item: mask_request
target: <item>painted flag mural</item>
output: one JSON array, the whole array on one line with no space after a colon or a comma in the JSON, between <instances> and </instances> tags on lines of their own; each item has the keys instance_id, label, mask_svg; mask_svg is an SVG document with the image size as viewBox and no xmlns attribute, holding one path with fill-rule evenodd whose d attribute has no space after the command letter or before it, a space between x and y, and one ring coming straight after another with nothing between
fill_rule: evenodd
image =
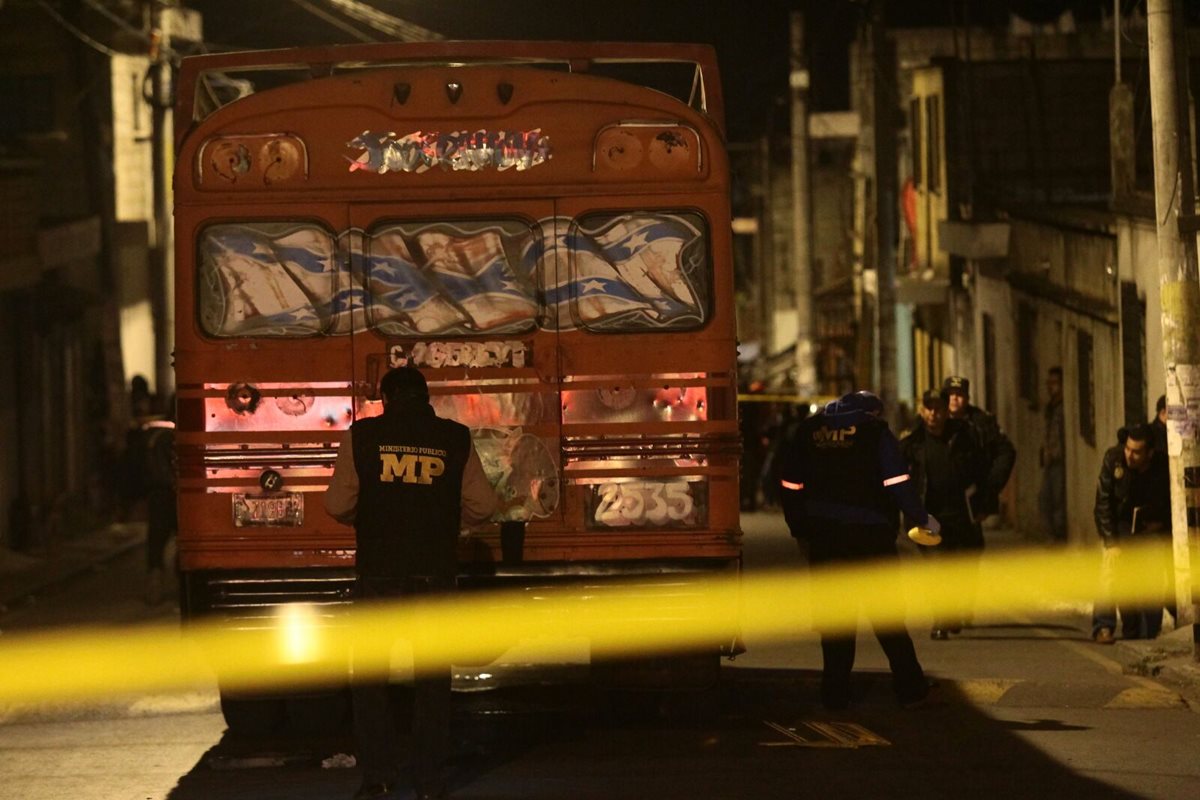
<instances>
[{"instance_id":1,"label":"painted flag mural","mask_svg":"<svg viewBox=\"0 0 1200 800\"><path fill-rule=\"evenodd\" d=\"M397 334L424 333L460 334L477 332L506 333L530 330L538 325L537 278L518 255L535 236L529 226L511 223L460 224L436 223L419 225L406 224L388 227L373 234L369 244L368 272L371 294L372 324L383 332Z\"/></svg>"},{"instance_id":2,"label":"painted flag mural","mask_svg":"<svg viewBox=\"0 0 1200 800\"><path fill-rule=\"evenodd\" d=\"M462 326L467 317L442 295L436 282L419 268L400 229L386 229L371 237L370 243L368 283L372 300L371 307L372 325L385 333L435 333Z\"/></svg>"},{"instance_id":3,"label":"painted flag mural","mask_svg":"<svg viewBox=\"0 0 1200 800\"><path fill-rule=\"evenodd\" d=\"M317 226L282 223L214 225L203 232L200 244L200 318L204 332L216 336L284 336L309 335L327 330L332 312L336 267L334 238Z\"/></svg>"},{"instance_id":4,"label":"painted flag mural","mask_svg":"<svg viewBox=\"0 0 1200 800\"><path fill-rule=\"evenodd\" d=\"M695 329L706 322L710 281L704 218L692 213L645 212L542 219L536 226L520 220L395 223L365 233L358 229L344 230L335 238L321 226L297 222L225 224L211 226L201 234L199 280L200 318L204 332L217 337L277 337L348 333L364 324L390 336L453 336L528 332L536 327L622 331Z\"/></svg>"},{"instance_id":5,"label":"painted flag mural","mask_svg":"<svg viewBox=\"0 0 1200 800\"><path fill-rule=\"evenodd\" d=\"M537 318L536 285L529 274L519 275L520 262L511 267L498 230L485 230L472 234L455 236L437 230L417 234L417 240L425 256L428 268L437 278L443 288L469 316L475 329L482 331L507 331L526 330L533 327ZM523 238L533 239L531 234Z\"/></svg>"},{"instance_id":6,"label":"painted flag mural","mask_svg":"<svg viewBox=\"0 0 1200 800\"><path fill-rule=\"evenodd\" d=\"M543 275L543 285L548 286L546 301L562 328L581 327L600 330L620 330L687 329L702 326L708 312L702 300L708 296L708 273L703 221L695 214L648 214L590 215L580 220L556 219L553 226L544 224L545 237L526 254L525 259L537 262Z\"/></svg>"}]
</instances>

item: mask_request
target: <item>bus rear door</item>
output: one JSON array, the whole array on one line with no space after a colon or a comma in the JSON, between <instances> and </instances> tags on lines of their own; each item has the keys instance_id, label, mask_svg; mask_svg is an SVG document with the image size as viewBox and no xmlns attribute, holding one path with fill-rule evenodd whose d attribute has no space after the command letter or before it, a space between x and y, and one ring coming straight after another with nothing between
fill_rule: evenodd
<instances>
[{"instance_id":1,"label":"bus rear door","mask_svg":"<svg viewBox=\"0 0 1200 800\"><path fill-rule=\"evenodd\" d=\"M352 263L357 283L364 287L363 321L354 334L350 353L358 412L369 416L382 410L376 395L379 377L391 367L418 367L430 382L431 402L438 414L466 424L504 507L504 518L528 523L531 558L536 558L537 534L562 529L560 420L560 365L557 328L544 300L554 289L544 284L553 246L551 202L515 200L502 202L354 204L350 211L352 234L362 242ZM499 526L490 523L475 531L463 556L469 571L500 561Z\"/></svg>"}]
</instances>

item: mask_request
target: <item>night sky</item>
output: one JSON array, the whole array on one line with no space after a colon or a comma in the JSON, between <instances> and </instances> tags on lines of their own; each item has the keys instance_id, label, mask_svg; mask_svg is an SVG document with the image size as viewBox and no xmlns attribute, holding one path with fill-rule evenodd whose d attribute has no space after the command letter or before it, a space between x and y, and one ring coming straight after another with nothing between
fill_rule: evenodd
<instances>
[{"instance_id":1,"label":"night sky","mask_svg":"<svg viewBox=\"0 0 1200 800\"><path fill-rule=\"evenodd\" d=\"M674 41L711 43L716 47L723 75L730 138L735 141L753 138L765 129L774 100L786 96L788 68L788 15L791 8L806 7L810 66L813 76L810 103L814 112L849 108L848 46L866 9L866 0L742 0L735 2L712 0L544 0L538 3L518 3L501 0L369 0L378 9L439 32L451 39L530 39ZM186 5L203 11L206 36L211 49L265 48L354 42L355 38L317 18L290 0L186 0ZM1054 20L1064 9L1072 9L1078 22L1092 21L1111 10L1112 0L890 0L887 4L887 23L898 27L961 24L965 12L974 24L1005 25L1012 10L1033 21ZM1124 0L1123 6L1130 10L1139 0ZM329 10L321 0L308 1ZM1200 2L1190 4L1195 13Z\"/></svg>"}]
</instances>

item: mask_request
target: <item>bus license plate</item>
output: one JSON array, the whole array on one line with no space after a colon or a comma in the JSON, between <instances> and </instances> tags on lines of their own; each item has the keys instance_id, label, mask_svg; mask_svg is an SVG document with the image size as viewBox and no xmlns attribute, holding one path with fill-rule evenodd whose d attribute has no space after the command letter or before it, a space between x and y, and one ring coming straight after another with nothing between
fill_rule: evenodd
<instances>
[{"instance_id":1,"label":"bus license plate","mask_svg":"<svg viewBox=\"0 0 1200 800\"><path fill-rule=\"evenodd\" d=\"M233 519L236 527L260 526L298 526L303 524L303 494L292 492L283 494L259 495L233 494Z\"/></svg>"}]
</instances>

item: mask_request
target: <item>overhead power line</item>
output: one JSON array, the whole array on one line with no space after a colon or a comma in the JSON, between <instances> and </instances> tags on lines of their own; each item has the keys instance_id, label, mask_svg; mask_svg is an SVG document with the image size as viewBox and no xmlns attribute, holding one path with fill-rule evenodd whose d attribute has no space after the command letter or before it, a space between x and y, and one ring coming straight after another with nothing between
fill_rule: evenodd
<instances>
[{"instance_id":1,"label":"overhead power line","mask_svg":"<svg viewBox=\"0 0 1200 800\"><path fill-rule=\"evenodd\" d=\"M358 0L326 0L326 3L345 15L372 28L402 41L415 42L445 39L442 35L426 28L388 14Z\"/></svg>"},{"instance_id":2,"label":"overhead power line","mask_svg":"<svg viewBox=\"0 0 1200 800\"><path fill-rule=\"evenodd\" d=\"M291 2L325 22L347 33L362 42L377 42L376 38L364 33L358 29L317 6L308 0L291 0Z\"/></svg>"},{"instance_id":3,"label":"overhead power line","mask_svg":"<svg viewBox=\"0 0 1200 800\"><path fill-rule=\"evenodd\" d=\"M60 25L79 40L94 50L110 57L121 55L118 52L106 46L89 36L80 29L72 24L54 9L44 0L37 0L37 4Z\"/></svg>"}]
</instances>

